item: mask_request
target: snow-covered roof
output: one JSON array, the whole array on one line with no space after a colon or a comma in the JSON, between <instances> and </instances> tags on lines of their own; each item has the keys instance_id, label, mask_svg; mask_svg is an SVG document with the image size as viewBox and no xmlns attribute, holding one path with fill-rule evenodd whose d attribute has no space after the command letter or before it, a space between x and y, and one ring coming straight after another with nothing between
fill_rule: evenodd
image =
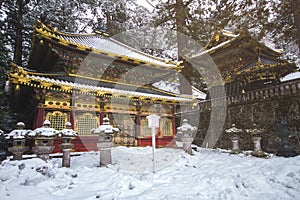
<instances>
[{"instance_id":1,"label":"snow-covered roof","mask_svg":"<svg viewBox=\"0 0 300 200\"><path fill-rule=\"evenodd\" d=\"M19 127L25 127L25 124L22 122L18 122L17 125Z\"/></svg>"},{"instance_id":2,"label":"snow-covered roof","mask_svg":"<svg viewBox=\"0 0 300 200\"><path fill-rule=\"evenodd\" d=\"M35 27L35 30L43 36L47 38L54 38L62 42L59 43L67 46L71 45L81 47L78 49L85 50L90 50L96 53L103 53L116 58L120 57L121 58L123 57L134 60L141 63L157 65L157 66L171 68L177 68L179 63L161 58L155 57L150 55L128 46L110 37L106 34L101 33L99 34L73 34L60 32L39 22L38 23L39 27Z\"/></svg>"},{"instance_id":3,"label":"snow-covered roof","mask_svg":"<svg viewBox=\"0 0 300 200\"><path fill-rule=\"evenodd\" d=\"M255 40L250 34L248 31L241 31L237 34L235 34L231 32L226 30L223 30L218 33L215 33L211 40L209 44L211 43L211 42L216 40L216 36L224 36L229 37L225 40L227 41L220 41L220 43L215 46L210 47L212 46L207 45L207 49L192 56L191 59L208 54L211 54L215 52L216 50L227 46L235 41L239 40L244 37L246 37L252 39L253 41ZM258 42L260 41L257 41L258 45L262 48L268 51L268 52L272 52L272 54L279 56L283 53L281 50L276 49L269 44Z\"/></svg>"},{"instance_id":4,"label":"snow-covered roof","mask_svg":"<svg viewBox=\"0 0 300 200\"><path fill-rule=\"evenodd\" d=\"M17 129L12 131L4 137L7 139L10 139L12 137L14 139L23 139L33 131L31 130L20 129L20 130Z\"/></svg>"},{"instance_id":5,"label":"snow-covered roof","mask_svg":"<svg viewBox=\"0 0 300 200\"><path fill-rule=\"evenodd\" d=\"M180 131L184 132L185 131L193 131L197 130L197 127L195 126L193 126L189 124L187 119L185 119L184 118L183 123L180 127L177 127L177 130Z\"/></svg>"},{"instance_id":6,"label":"snow-covered roof","mask_svg":"<svg viewBox=\"0 0 300 200\"><path fill-rule=\"evenodd\" d=\"M264 129L252 128L254 129L246 129L246 132L249 133L253 134L258 133L260 133L264 131Z\"/></svg>"},{"instance_id":7,"label":"snow-covered roof","mask_svg":"<svg viewBox=\"0 0 300 200\"><path fill-rule=\"evenodd\" d=\"M226 36L235 38L239 36L239 34L236 34L231 31L223 29L222 31L221 29L221 33Z\"/></svg>"},{"instance_id":8,"label":"snow-covered roof","mask_svg":"<svg viewBox=\"0 0 300 200\"><path fill-rule=\"evenodd\" d=\"M153 84L152 85L157 88L161 90L162 90L174 93L175 94L180 94L179 87L178 89L179 84L175 82L165 81L162 80Z\"/></svg>"},{"instance_id":9,"label":"snow-covered roof","mask_svg":"<svg viewBox=\"0 0 300 200\"><path fill-rule=\"evenodd\" d=\"M107 134L111 134L115 132L119 132L119 129L117 128L112 127L109 123L109 118L106 117L102 120L104 121L103 124L98 127L99 128L93 129L92 128L91 133L96 134L104 133Z\"/></svg>"},{"instance_id":10,"label":"snow-covered roof","mask_svg":"<svg viewBox=\"0 0 300 200\"><path fill-rule=\"evenodd\" d=\"M161 99L167 100L184 101L189 102L192 100L188 98L187 98L172 96L165 96L156 94L144 93L140 92L123 90L114 88L109 88L91 85L87 85L83 84L60 80L53 78L46 77L35 75L27 75L30 80L39 81L43 81L54 84L63 86L67 86L74 87L78 89L87 89L91 91L99 91L122 95L130 95L140 97L145 97Z\"/></svg>"},{"instance_id":11,"label":"snow-covered roof","mask_svg":"<svg viewBox=\"0 0 300 200\"><path fill-rule=\"evenodd\" d=\"M118 132L119 130L118 128L114 128L110 125L100 125L98 128L94 129L93 129L90 131L94 134L98 134L101 133L110 134L114 132Z\"/></svg>"},{"instance_id":12,"label":"snow-covered roof","mask_svg":"<svg viewBox=\"0 0 300 200\"><path fill-rule=\"evenodd\" d=\"M192 87L192 94L195 99L203 100L207 98L206 97L207 95L203 92L194 87Z\"/></svg>"},{"instance_id":13,"label":"snow-covered roof","mask_svg":"<svg viewBox=\"0 0 300 200\"><path fill-rule=\"evenodd\" d=\"M59 132L59 136L65 137L63 136L76 137L78 135L77 132L76 132L71 128L72 124L70 122L66 122L65 124L66 128L60 131Z\"/></svg>"},{"instance_id":14,"label":"snow-covered roof","mask_svg":"<svg viewBox=\"0 0 300 200\"><path fill-rule=\"evenodd\" d=\"M50 137L57 136L59 133L60 132L52 128L48 127L41 127L39 128L38 128L28 134L30 136L39 136Z\"/></svg>"},{"instance_id":15,"label":"snow-covered roof","mask_svg":"<svg viewBox=\"0 0 300 200\"><path fill-rule=\"evenodd\" d=\"M291 73L282 78L281 77L281 82L289 81L292 80L300 78L300 72L293 72L295 73Z\"/></svg>"},{"instance_id":16,"label":"snow-covered roof","mask_svg":"<svg viewBox=\"0 0 300 200\"><path fill-rule=\"evenodd\" d=\"M228 129L225 130L226 133L240 133L244 130L236 128L235 124L232 124L232 127Z\"/></svg>"},{"instance_id":17,"label":"snow-covered roof","mask_svg":"<svg viewBox=\"0 0 300 200\"><path fill-rule=\"evenodd\" d=\"M218 49L222 47L227 45L236 40L237 37L235 37L231 38L232 39L226 41L219 44L218 45L206 50L200 52L196 54L192 55L190 59L196 58L201 56L206 55L213 52Z\"/></svg>"},{"instance_id":18,"label":"snow-covered roof","mask_svg":"<svg viewBox=\"0 0 300 200\"><path fill-rule=\"evenodd\" d=\"M62 137L65 136L67 136L74 137L78 135L73 129L66 128L68 129L64 129L58 132L60 133Z\"/></svg>"},{"instance_id":19,"label":"snow-covered roof","mask_svg":"<svg viewBox=\"0 0 300 200\"><path fill-rule=\"evenodd\" d=\"M153 84L152 85L157 88L161 90L162 90L174 93L175 94L180 94L179 87L179 83L175 82L164 81L160 81ZM194 99L204 99L206 98L206 94L203 92L202 92L196 88L192 86L192 95Z\"/></svg>"}]
</instances>

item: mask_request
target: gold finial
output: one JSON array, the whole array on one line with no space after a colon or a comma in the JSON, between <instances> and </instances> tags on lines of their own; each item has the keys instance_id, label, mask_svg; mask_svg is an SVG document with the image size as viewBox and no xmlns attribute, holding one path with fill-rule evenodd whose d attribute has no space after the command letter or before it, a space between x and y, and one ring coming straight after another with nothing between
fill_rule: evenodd
<instances>
[{"instance_id":1,"label":"gold finial","mask_svg":"<svg viewBox=\"0 0 300 200\"><path fill-rule=\"evenodd\" d=\"M217 43L220 39L220 35L218 34L216 34L215 39L216 42L217 40Z\"/></svg>"}]
</instances>

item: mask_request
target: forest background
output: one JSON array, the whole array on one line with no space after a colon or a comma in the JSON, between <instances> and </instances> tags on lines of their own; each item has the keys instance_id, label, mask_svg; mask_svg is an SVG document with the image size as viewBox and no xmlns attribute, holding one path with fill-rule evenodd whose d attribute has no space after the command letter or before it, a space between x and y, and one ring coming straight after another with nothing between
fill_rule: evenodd
<instances>
[{"instance_id":1,"label":"forest background","mask_svg":"<svg viewBox=\"0 0 300 200\"><path fill-rule=\"evenodd\" d=\"M11 62L21 66L26 67L30 51L34 24L37 19L44 23L64 32L81 33L90 32L104 25L107 32L112 36L133 29L144 29L147 33L147 27L159 27L164 29L177 31L190 37L204 47L215 31L225 29L235 32L246 29L258 40L275 49L282 49L284 53L284 58L299 65L300 29L300 0L144 0L143 2L136 0L40 0L0 0L0 117L0 129L7 131L13 128L18 117L9 110L9 101L4 89L7 78L6 74ZM155 38L146 38L148 46L141 46L140 50L153 55L170 59L181 59L176 53L184 49L184 44L180 43L179 34L174 46L156 50L152 48L151 41L155 42ZM205 84L199 75L187 68L181 72L196 87L201 90L205 90Z\"/></svg>"}]
</instances>

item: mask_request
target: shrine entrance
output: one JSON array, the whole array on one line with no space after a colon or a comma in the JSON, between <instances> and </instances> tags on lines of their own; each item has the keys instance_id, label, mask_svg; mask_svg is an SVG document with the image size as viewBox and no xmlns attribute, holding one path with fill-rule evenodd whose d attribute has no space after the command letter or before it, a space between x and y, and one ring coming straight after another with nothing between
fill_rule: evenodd
<instances>
[{"instance_id":1,"label":"shrine entrance","mask_svg":"<svg viewBox=\"0 0 300 200\"><path fill-rule=\"evenodd\" d=\"M109 114L108 116L111 120L111 125L114 127L118 127L120 131L119 132L114 134L113 137L113 142L115 146L137 146L137 134L136 117L135 115L121 114L113 113L115 114Z\"/></svg>"},{"instance_id":2,"label":"shrine entrance","mask_svg":"<svg viewBox=\"0 0 300 200\"><path fill-rule=\"evenodd\" d=\"M99 126L99 118L96 116L90 113L83 113L85 114L77 115L76 118L76 123L75 129L79 136L87 135L91 135L91 129L96 128Z\"/></svg>"}]
</instances>

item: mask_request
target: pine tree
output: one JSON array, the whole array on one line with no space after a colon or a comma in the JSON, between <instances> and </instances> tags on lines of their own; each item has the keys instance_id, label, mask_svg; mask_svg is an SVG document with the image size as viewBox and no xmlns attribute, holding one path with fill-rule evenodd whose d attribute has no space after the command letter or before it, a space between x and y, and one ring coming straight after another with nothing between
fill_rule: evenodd
<instances>
[{"instance_id":1,"label":"pine tree","mask_svg":"<svg viewBox=\"0 0 300 200\"><path fill-rule=\"evenodd\" d=\"M0 129L9 130L15 125L13 118L15 118L15 114L11 113L8 108L8 99L5 94L4 88L6 79L7 81L6 73L9 68L9 63L12 61L17 64L24 67L27 63L31 46L32 35L33 31L33 25L36 19L40 19L50 23L51 20L53 26L65 31L69 31L76 32L81 21L78 17L82 15L85 10L84 5L79 6L78 2L74 0L63 1L45 0L47 1L31 0L5 0L1 2L0 23L1 27L0 44L0 71L0 88L1 86L0 95Z\"/></svg>"},{"instance_id":2,"label":"pine tree","mask_svg":"<svg viewBox=\"0 0 300 200\"><path fill-rule=\"evenodd\" d=\"M171 28L177 32L177 47L178 55L177 59L183 61L184 68L181 73L183 77L180 91L191 95L191 87L188 86L190 84L204 90L205 86L200 78L199 72L194 68L190 66L190 64L186 62L184 57L187 52L191 52L190 47L187 47L188 43L187 39L188 37L195 40L200 44L205 44L209 37L207 33L211 29L208 23L206 23L207 19L207 14L204 8L207 6L207 2L196 1L188 0L170 0L166 1L159 1L159 3L156 7L157 15L154 19L156 26L162 26L166 28ZM185 81L186 80L189 84L188 85Z\"/></svg>"},{"instance_id":3,"label":"pine tree","mask_svg":"<svg viewBox=\"0 0 300 200\"><path fill-rule=\"evenodd\" d=\"M186 0L170 0L166 1L160 1L156 7L157 16L153 18L156 24L181 32L194 39L204 46L207 43L211 35L216 30L228 29L232 31L239 31L246 28L258 41L267 41L273 43L275 48L283 48L286 53L286 59L299 58L299 48L294 45L300 46L300 0L276 1L268 0L256 1L248 0L244 1L224 0L203 1L199 0L190 1ZM199 74L194 75L195 71L186 69L183 73L186 77L190 77L190 82L194 85L204 85L197 78ZM182 51L186 42L178 37L178 52Z\"/></svg>"},{"instance_id":4,"label":"pine tree","mask_svg":"<svg viewBox=\"0 0 300 200\"><path fill-rule=\"evenodd\" d=\"M2 29L1 27L0 37L0 129L7 133L9 131L15 126L16 118L15 114L11 112L10 112L9 108L8 103L9 100L5 90L6 82L7 79L6 72L9 67L9 61L8 50L5 46L5 45L3 37ZM3 21L0 21L1 26L2 28L3 24Z\"/></svg>"}]
</instances>

